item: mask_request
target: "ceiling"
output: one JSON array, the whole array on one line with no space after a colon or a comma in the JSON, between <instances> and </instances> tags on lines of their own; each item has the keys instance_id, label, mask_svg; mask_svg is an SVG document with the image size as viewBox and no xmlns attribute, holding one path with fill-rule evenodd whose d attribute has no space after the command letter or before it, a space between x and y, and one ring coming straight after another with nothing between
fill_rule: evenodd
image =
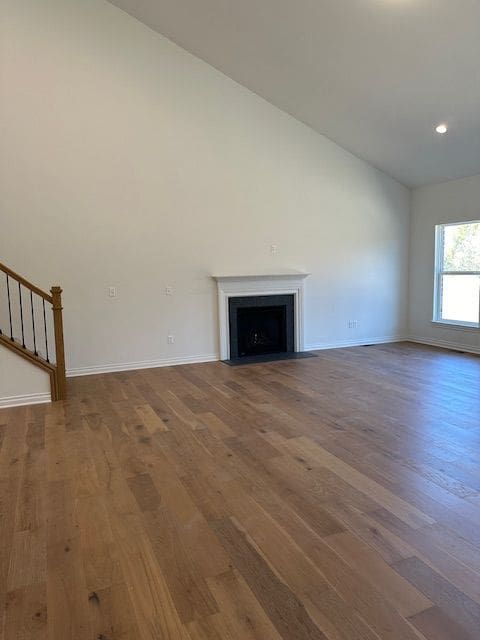
<instances>
[{"instance_id":1,"label":"ceiling","mask_svg":"<svg viewBox=\"0 0 480 640\"><path fill-rule=\"evenodd\" d=\"M114 4L306 124L405 184L412 187L480 173L480 0L289 0L109 0ZM434 126L447 121L450 130L443 137L435 133Z\"/></svg>"}]
</instances>

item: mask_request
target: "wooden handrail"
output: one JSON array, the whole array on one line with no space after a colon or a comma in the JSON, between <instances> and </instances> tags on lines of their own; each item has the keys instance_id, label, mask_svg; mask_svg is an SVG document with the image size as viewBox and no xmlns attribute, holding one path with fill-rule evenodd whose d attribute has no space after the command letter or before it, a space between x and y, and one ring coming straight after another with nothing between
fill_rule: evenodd
<instances>
[{"instance_id":1,"label":"wooden handrail","mask_svg":"<svg viewBox=\"0 0 480 640\"><path fill-rule=\"evenodd\" d=\"M9 326L8 336L3 332L0 326L0 344L4 346L31 363L47 372L50 376L51 396L53 401L66 399L66 373L64 347L61 287L53 286L49 294L27 280L0 262L0 272L6 273L6 295L8 308ZM38 344L36 328L33 293L41 298L41 322L43 321L44 357L39 353L42 349L38 348ZM46 302L50 304L52 308L54 336L55 340L55 363L51 362L49 354L48 325L46 318ZM14 306L14 291L17 287L12 288L9 284L9 277L18 284L18 303L21 339L17 340L15 336L15 328L14 315L11 310ZM29 340L24 329L27 316L31 318L33 345ZM24 296L22 302L22 286L30 292L29 299ZM30 316L25 315L23 311L25 304L30 305Z\"/></svg>"},{"instance_id":2,"label":"wooden handrail","mask_svg":"<svg viewBox=\"0 0 480 640\"><path fill-rule=\"evenodd\" d=\"M0 262L0 270L17 281L28 289L35 293L51 304L53 304L53 300L52 296L27 280Z\"/></svg>"}]
</instances>

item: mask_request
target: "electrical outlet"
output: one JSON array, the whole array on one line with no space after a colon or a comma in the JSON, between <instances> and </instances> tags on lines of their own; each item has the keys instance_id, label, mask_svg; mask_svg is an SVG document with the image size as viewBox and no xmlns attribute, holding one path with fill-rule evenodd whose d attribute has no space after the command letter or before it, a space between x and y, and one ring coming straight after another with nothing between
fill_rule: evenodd
<instances>
[{"instance_id":1,"label":"electrical outlet","mask_svg":"<svg viewBox=\"0 0 480 640\"><path fill-rule=\"evenodd\" d=\"M165 295L170 296L174 295L173 294L173 287L171 286L166 286L165 289Z\"/></svg>"},{"instance_id":2,"label":"electrical outlet","mask_svg":"<svg viewBox=\"0 0 480 640\"><path fill-rule=\"evenodd\" d=\"M110 286L108 289L108 296L111 297L116 297L116 287Z\"/></svg>"},{"instance_id":3,"label":"electrical outlet","mask_svg":"<svg viewBox=\"0 0 480 640\"><path fill-rule=\"evenodd\" d=\"M350 329L354 329L358 328L358 320L349 320L348 324L348 328Z\"/></svg>"},{"instance_id":4,"label":"electrical outlet","mask_svg":"<svg viewBox=\"0 0 480 640\"><path fill-rule=\"evenodd\" d=\"M168 344L174 344L175 342L175 336L173 335L169 335L168 334L167 339Z\"/></svg>"}]
</instances>

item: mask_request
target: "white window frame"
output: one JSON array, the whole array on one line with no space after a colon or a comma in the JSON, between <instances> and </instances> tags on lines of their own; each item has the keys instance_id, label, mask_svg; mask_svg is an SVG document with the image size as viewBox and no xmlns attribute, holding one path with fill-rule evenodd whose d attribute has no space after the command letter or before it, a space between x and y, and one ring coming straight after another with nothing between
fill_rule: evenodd
<instances>
[{"instance_id":1,"label":"white window frame","mask_svg":"<svg viewBox=\"0 0 480 640\"><path fill-rule=\"evenodd\" d=\"M480 276L480 271L447 271L443 270L444 243L444 232L446 227L479 223L480 220L473 220L469 221L465 221L446 223L435 226L435 252L434 283L433 316L432 322L438 324L480 330L480 303L479 306L479 322L474 323L455 320L442 319L442 310L441 306L442 294L442 277L445 275L476 275Z\"/></svg>"}]
</instances>

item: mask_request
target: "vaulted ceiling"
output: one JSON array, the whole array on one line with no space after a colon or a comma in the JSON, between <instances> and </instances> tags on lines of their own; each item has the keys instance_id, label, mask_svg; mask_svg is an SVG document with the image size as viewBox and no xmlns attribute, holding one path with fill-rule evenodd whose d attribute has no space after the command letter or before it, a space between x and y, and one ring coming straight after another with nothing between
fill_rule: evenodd
<instances>
[{"instance_id":1,"label":"vaulted ceiling","mask_svg":"<svg viewBox=\"0 0 480 640\"><path fill-rule=\"evenodd\" d=\"M408 186L417 186L480 173L480 2L475 0L309 0L109 0L114 4L282 109ZM435 124L448 123L448 132L442 136L434 132Z\"/></svg>"}]
</instances>

